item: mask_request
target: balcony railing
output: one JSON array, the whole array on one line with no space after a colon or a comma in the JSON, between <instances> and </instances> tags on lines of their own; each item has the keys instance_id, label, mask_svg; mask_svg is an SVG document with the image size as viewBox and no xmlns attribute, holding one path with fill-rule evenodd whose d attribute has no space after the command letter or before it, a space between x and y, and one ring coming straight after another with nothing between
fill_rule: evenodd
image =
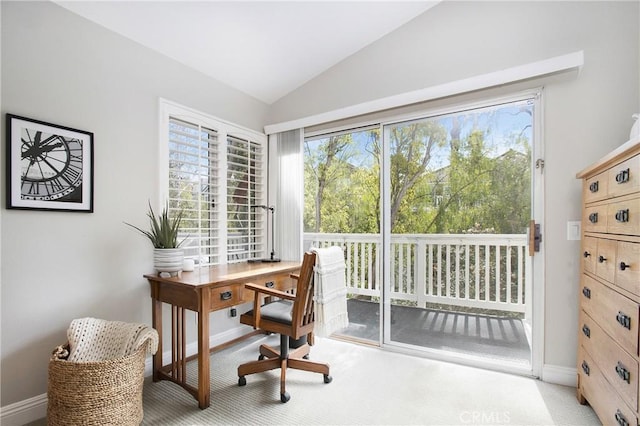
<instances>
[{"instance_id":1,"label":"balcony railing","mask_svg":"<svg viewBox=\"0 0 640 426\"><path fill-rule=\"evenodd\" d=\"M428 304L441 304L482 309L523 313L525 318L530 318L530 272L526 234L392 234L391 238L390 281L389 285L392 302L424 307ZM347 271L346 278L349 294L380 297L382 285L381 254L381 237L376 234L346 234L304 233L304 248L338 245L344 248Z\"/></svg>"}]
</instances>

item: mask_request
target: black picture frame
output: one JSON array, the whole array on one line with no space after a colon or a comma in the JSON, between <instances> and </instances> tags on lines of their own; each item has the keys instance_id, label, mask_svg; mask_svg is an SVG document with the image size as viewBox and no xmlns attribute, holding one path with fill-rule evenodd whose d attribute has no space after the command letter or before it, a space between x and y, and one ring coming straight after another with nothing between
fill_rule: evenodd
<instances>
[{"instance_id":1,"label":"black picture frame","mask_svg":"<svg viewBox=\"0 0 640 426\"><path fill-rule=\"evenodd\" d=\"M80 212L93 213L93 178L94 166L93 133L6 113L6 209L12 209Z\"/></svg>"}]
</instances>

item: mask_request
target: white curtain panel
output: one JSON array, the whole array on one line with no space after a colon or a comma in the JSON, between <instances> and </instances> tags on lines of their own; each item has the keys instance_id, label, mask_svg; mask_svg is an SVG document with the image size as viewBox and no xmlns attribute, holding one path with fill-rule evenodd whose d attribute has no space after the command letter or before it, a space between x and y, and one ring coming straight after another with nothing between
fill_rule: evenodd
<instances>
[{"instance_id":1,"label":"white curtain panel","mask_svg":"<svg viewBox=\"0 0 640 426\"><path fill-rule=\"evenodd\" d=\"M297 261L302 259L303 249L303 216L304 194L303 133L302 128L269 136L269 205L275 206L275 243L276 256L284 260L292 260Z\"/></svg>"}]
</instances>

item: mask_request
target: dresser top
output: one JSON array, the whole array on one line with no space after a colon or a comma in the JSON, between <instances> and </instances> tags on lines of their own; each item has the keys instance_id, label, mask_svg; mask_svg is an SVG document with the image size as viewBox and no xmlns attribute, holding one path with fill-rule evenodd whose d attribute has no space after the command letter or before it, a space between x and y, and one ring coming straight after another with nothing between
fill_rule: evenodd
<instances>
[{"instance_id":1,"label":"dresser top","mask_svg":"<svg viewBox=\"0 0 640 426\"><path fill-rule=\"evenodd\" d=\"M639 153L640 153L640 138L636 138L628 141L617 148L610 152L599 160L576 174L577 179L587 178L602 171L615 164L623 160Z\"/></svg>"}]
</instances>

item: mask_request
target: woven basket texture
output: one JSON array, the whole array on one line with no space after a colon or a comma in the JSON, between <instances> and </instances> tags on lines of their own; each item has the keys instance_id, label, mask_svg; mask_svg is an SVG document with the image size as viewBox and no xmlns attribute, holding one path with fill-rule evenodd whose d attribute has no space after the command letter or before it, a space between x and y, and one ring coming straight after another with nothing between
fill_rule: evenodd
<instances>
[{"instance_id":1,"label":"woven basket texture","mask_svg":"<svg viewBox=\"0 0 640 426\"><path fill-rule=\"evenodd\" d=\"M97 362L70 362L65 360L52 358L49 363L48 372L48 398L47 419L49 425L139 425L143 418L142 395L147 345L141 345L133 354L121 358Z\"/></svg>"}]
</instances>

